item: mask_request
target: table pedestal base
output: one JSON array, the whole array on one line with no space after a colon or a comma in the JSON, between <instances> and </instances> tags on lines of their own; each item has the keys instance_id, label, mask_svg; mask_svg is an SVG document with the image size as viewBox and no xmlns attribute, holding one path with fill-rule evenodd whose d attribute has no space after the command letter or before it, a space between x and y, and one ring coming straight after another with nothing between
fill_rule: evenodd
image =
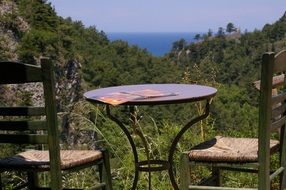
<instances>
[{"instance_id":1,"label":"table pedestal base","mask_svg":"<svg viewBox=\"0 0 286 190\"><path fill-rule=\"evenodd\" d=\"M149 160L139 161L137 150L135 144L129 131L124 125L124 124L111 114L109 106L107 106L107 113L108 117L116 123L117 123L120 128L121 128L128 139L129 142L131 146L134 158L135 166L135 174L133 184L131 190L135 190L138 182L139 176L139 172L149 172L149 190L151 189L151 172L161 171L166 170L168 170L170 180L172 185L175 190L179 190L179 188L175 178L174 169L174 155L176 148L177 145L179 141L185 132L197 123L202 120L206 118L209 114L209 101L207 101L205 108L205 112L201 115L198 116L194 118L183 127L175 137L173 141L169 150L168 160ZM140 131L141 138L143 138L143 143L146 141L143 134L142 135ZM147 159L149 159L149 155L147 153ZM147 147L146 145L145 148Z\"/></svg>"}]
</instances>

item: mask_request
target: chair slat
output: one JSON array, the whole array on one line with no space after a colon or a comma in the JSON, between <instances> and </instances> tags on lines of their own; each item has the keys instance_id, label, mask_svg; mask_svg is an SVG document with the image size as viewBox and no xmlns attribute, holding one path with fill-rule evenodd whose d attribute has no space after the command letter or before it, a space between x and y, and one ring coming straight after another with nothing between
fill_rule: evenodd
<instances>
[{"instance_id":1,"label":"chair slat","mask_svg":"<svg viewBox=\"0 0 286 190\"><path fill-rule=\"evenodd\" d=\"M280 116L283 115L283 114L286 110L286 104L282 104L280 105L274 109L272 111L272 118L275 118Z\"/></svg>"},{"instance_id":2,"label":"chair slat","mask_svg":"<svg viewBox=\"0 0 286 190\"><path fill-rule=\"evenodd\" d=\"M45 108L43 107L0 107L0 115L5 116L41 116L45 115Z\"/></svg>"},{"instance_id":3,"label":"chair slat","mask_svg":"<svg viewBox=\"0 0 286 190\"><path fill-rule=\"evenodd\" d=\"M284 84L284 79L285 75L283 74L281 74L273 77L272 86L273 89L278 87L283 84ZM254 85L256 89L260 90L261 81L259 80L254 82L253 81L253 85Z\"/></svg>"},{"instance_id":4,"label":"chair slat","mask_svg":"<svg viewBox=\"0 0 286 190\"><path fill-rule=\"evenodd\" d=\"M46 125L47 127L46 121L0 121L0 130L13 131L19 131L36 130L45 130L47 129Z\"/></svg>"},{"instance_id":5,"label":"chair slat","mask_svg":"<svg viewBox=\"0 0 286 190\"><path fill-rule=\"evenodd\" d=\"M285 125L286 118L284 115L283 117L276 121L271 124L271 131L275 131L284 125Z\"/></svg>"},{"instance_id":6,"label":"chair slat","mask_svg":"<svg viewBox=\"0 0 286 190\"><path fill-rule=\"evenodd\" d=\"M276 88L284 84L284 79L285 75L283 74L275 76L273 78L273 88Z\"/></svg>"},{"instance_id":7,"label":"chair slat","mask_svg":"<svg viewBox=\"0 0 286 190\"><path fill-rule=\"evenodd\" d=\"M37 66L31 65L21 64L14 62L0 62L1 66L0 75L0 84L16 84L30 82L41 82L42 80L41 68ZM11 74L13 74L12 78L11 75Z\"/></svg>"},{"instance_id":8,"label":"chair slat","mask_svg":"<svg viewBox=\"0 0 286 190\"><path fill-rule=\"evenodd\" d=\"M284 92L280 94L272 97L272 105L275 105L279 103L284 101L285 99L286 101L286 92Z\"/></svg>"},{"instance_id":9,"label":"chair slat","mask_svg":"<svg viewBox=\"0 0 286 190\"><path fill-rule=\"evenodd\" d=\"M3 143L21 144L47 144L48 140L48 139L47 135L29 134L18 134L20 135L12 134L0 134L0 142Z\"/></svg>"},{"instance_id":10,"label":"chair slat","mask_svg":"<svg viewBox=\"0 0 286 190\"><path fill-rule=\"evenodd\" d=\"M286 70L286 62L285 64L286 56L286 52L285 50L280 52L275 56L274 67L273 66L274 73L285 72Z\"/></svg>"}]
</instances>

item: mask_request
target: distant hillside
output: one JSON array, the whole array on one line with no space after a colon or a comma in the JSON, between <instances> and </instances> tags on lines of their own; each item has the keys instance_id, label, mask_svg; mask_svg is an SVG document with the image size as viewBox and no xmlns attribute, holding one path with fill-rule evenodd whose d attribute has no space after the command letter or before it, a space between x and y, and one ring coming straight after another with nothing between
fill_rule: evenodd
<instances>
[{"instance_id":1,"label":"distant hillside","mask_svg":"<svg viewBox=\"0 0 286 190\"><path fill-rule=\"evenodd\" d=\"M0 60L18 60L31 64L39 64L39 59L43 56L49 57L56 65L57 97L58 109L62 118L62 139L66 142L66 146L86 145L93 148L99 143L106 143L108 147L114 146L111 152L118 151L112 156L116 164L113 169L117 172L114 178L116 189L128 189L130 180L126 180L126 176L130 174L131 154L126 154L130 149L129 145L117 137L120 132L116 131L113 123L109 121L102 110L83 101L83 92L100 87L129 84L152 83L176 83L199 84L212 86L218 89L218 93L212 102L210 116L196 128L182 145L190 145L201 138L208 138L214 135L242 136L246 137L257 135L257 102L259 95L252 85L252 82L260 78L261 55L266 51L279 51L286 48L286 12L279 20L272 24L267 24L260 30L229 35L223 32L207 35L193 43L188 43L182 39L174 42L172 50L169 54L162 58L154 57L144 50L134 46L130 46L124 41L118 41L110 42L103 31L98 31L95 26L85 27L81 21L74 21L70 18L60 18L47 0L0 0ZM147 139L155 149L154 154L166 155L166 145L160 141L171 141L173 136L185 122L202 110L203 104L199 104L140 107L140 124L148 124L146 128L141 127L147 132ZM38 86L24 86L5 87L0 86L0 105L19 103L23 105L36 104L40 103L40 95ZM166 184L162 189L167 189L169 184L166 179L162 181L162 176L152 177L152 182L159 185ZM85 133L79 128L83 126L90 126L94 127ZM95 112L98 116L96 124L89 121ZM11 91L18 91L19 97L11 97ZM31 92L38 92L39 96L31 97ZM99 133L105 135L103 140L97 141L100 137ZM158 138L153 138L153 134L160 134ZM0 156L10 151L1 151ZM120 163L127 164L120 168ZM81 136L85 141L79 141ZM246 180L239 176L239 180ZM125 120L128 126L129 120ZM107 143L105 139L112 141ZM75 181L81 178L76 177ZM27 87L27 91L22 91ZM124 107L124 111L128 110Z\"/></svg>"},{"instance_id":2,"label":"distant hillside","mask_svg":"<svg viewBox=\"0 0 286 190\"><path fill-rule=\"evenodd\" d=\"M248 83L258 77L258 67L260 63L260 57L264 51L272 51L277 52L286 47L286 14L284 14L278 21L272 24L266 24L262 30L255 30L254 32L244 33L235 37L231 33L230 35L224 34L220 36L218 35L209 36L199 43L193 43L185 45L182 49L174 48L168 57L178 64L186 66L191 66L195 64L200 65L202 61L206 62L210 62L211 66L216 68L217 74L217 81L224 84L234 84ZM178 41L177 43L183 43Z\"/></svg>"},{"instance_id":3,"label":"distant hillside","mask_svg":"<svg viewBox=\"0 0 286 190\"><path fill-rule=\"evenodd\" d=\"M19 59L25 62L36 63L41 56L48 56L55 60L59 65L63 66L71 61L75 61L81 66L83 79L91 86L106 86L124 84L163 82L180 82L186 67L190 67L195 64L200 65L201 61L210 62L212 67L219 73L216 78L217 82L229 84L233 83L238 84L248 82L258 77L257 68L259 64L259 58L262 52L272 50L277 51L285 46L285 14L278 21L273 24L268 24L260 31L258 30L251 33L242 34L238 39L236 37L232 39L225 35L221 36L213 36L205 39L199 43L193 43L180 46L178 42L176 47L167 57L160 59L152 56L143 50L135 46L130 47L126 42L122 41L109 42L104 32L98 30L94 27L85 28L83 24L79 21L73 21L69 18L65 19L58 17L50 4L45 0L39 0L35 1L23 0L16 1L9 0L1 1L1 22L0 31L4 39L0 45L0 54L2 59Z\"/></svg>"},{"instance_id":4,"label":"distant hillside","mask_svg":"<svg viewBox=\"0 0 286 190\"><path fill-rule=\"evenodd\" d=\"M46 0L20 0L16 1L8 0L2 0L0 6L0 31L1 35L0 52L1 60L12 59L18 59L27 63L37 64L41 56L48 56L57 63L57 74L59 87L70 87L66 89L59 88L58 97L62 109L82 98L82 92L90 88L127 84L150 83L168 83L196 82L200 83L215 82L222 85L237 85L248 94L255 96L251 86L251 82L259 78L260 57L264 51L278 51L285 48L286 18L285 14L276 22L272 24L266 24L262 30L242 34L233 38L224 34L208 36L198 43L188 44L182 40L174 43L173 49L167 56L160 58L152 56L136 46L128 46L127 42L121 41L110 42L103 31L99 31L94 27L86 27L79 21L74 21L57 16L56 12ZM253 101L250 96L246 101L251 105ZM186 79L189 74L190 78ZM73 85L66 85L68 83Z\"/></svg>"},{"instance_id":5,"label":"distant hillside","mask_svg":"<svg viewBox=\"0 0 286 190\"><path fill-rule=\"evenodd\" d=\"M127 42L121 41L110 42L103 31L99 31L94 27L86 27L79 21L73 21L69 18L65 19L61 17L57 16L56 12L46 0L4 0L0 2L0 60L18 60L25 63L34 64L39 64L40 57L45 56L50 58L56 63L57 93L58 107L60 112L65 113L71 112L77 102L83 99L83 92L89 89L100 87L125 84L152 83L180 82L182 73L176 65L169 62L152 56L144 50L135 46L129 47ZM39 98L30 97L22 98L31 92L23 93L23 97L9 97L10 90L21 91L27 87L18 86L17 88L6 88L0 87L0 104L6 104L26 100L26 103L41 104ZM27 90L39 94L35 97L41 97L41 92L38 92L38 86L29 86ZM64 127L69 127L68 121L62 123L66 126Z\"/></svg>"},{"instance_id":6,"label":"distant hillside","mask_svg":"<svg viewBox=\"0 0 286 190\"><path fill-rule=\"evenodd\" d=\"M286 49L286 13L285 13L279 20L272 24L266 24L261 30L257 30L250 32L243 33L240 37L232 39L226 34L218 35L218 34L207 37L198 43L184 44L185 42L181 40L174 43L175 46L168 56L168 60L172 60L176 65L180 65L188 73L187 78L189 82L196 81L199 83L212 84L218 84L219 88L218 94L214 103L213 110L216 120L215 127L236 131L246 126L255 129L256 125L256 116L251 114L257 107L257 102L259 95L251 83L260 78L260 71L261 57L264 52L271 51L278 52L283 49Z\"/></svg>"}]
</instances>

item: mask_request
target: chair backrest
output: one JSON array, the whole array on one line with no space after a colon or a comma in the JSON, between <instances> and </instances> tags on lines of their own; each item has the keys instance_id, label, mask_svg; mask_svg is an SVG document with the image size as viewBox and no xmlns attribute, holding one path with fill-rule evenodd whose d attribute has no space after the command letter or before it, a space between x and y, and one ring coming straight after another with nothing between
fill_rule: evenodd
<instances>
[{"instance_id":1,"label":"chair backrest","mask_svg":"<svg viewBox=\"0 0 286 190\"><path fill-rule=\"evenodd\" d=\"M44 107L23 106L13 107L0 107L0 116L3 116L0 122L0 143L27 144L47 144L50 158L50 164L51 180L59 182L52 189L61 189L60 155L59 138L57 119L54 84L54 71L53 66L50 60L45 58L46 59L41 59L41 67L15 62L0 62L0 85L7 84L18 84L39 82L43 84L44 99L45 105ZM34 116L45 116L45 120L38 119L36 120ZM24 117L19 117L15 120L15 116L22 116Z\"/></svg>"},{"instance_id":2,"label":"chair backrest","mask_svg":"<svg viewBox=\"0 0 286 190\"><path fill-rule=\"evenodd\" d=\"M285 140L286 138L285 134L286 113L285 115L286 107L286 85L285 80L282 82L275 82L277 78L283 76L284 80L284 75L286 71L286 51L282 51L276 55L273 53L265 53L262 57L261 79L260 84L260 95L259 118L259 179L261 180L260 184L262 189L265 187L270 187L270 176L269 178L270 170L270 143L271 133L280 130L280 157L282 165L285 165L285 152L286 154ZM277 89L277 95L272 94L272 89Z\"/></svg>"}]
</instances>

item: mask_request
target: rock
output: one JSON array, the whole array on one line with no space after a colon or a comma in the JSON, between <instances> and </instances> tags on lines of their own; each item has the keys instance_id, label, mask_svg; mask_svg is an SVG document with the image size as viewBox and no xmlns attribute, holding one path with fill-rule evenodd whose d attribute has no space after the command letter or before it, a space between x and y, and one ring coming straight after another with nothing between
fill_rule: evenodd
<instances>
[{"instance_id":1,"label":"rock","mask_svg":"<svg viewBox=\"0 0 286 190\"><path fill-rule=\"evenodd\" d=\"M18 10L16 5L13 1L3 0L0 3L0 49L4 52L4 56L9 59L12 60L17 60L18 56L16 52L18 43L19 41L19 32L25 32L29 30L29 26L27 22L21 17L17 14Z\"/></svg>"}]
</instances>

